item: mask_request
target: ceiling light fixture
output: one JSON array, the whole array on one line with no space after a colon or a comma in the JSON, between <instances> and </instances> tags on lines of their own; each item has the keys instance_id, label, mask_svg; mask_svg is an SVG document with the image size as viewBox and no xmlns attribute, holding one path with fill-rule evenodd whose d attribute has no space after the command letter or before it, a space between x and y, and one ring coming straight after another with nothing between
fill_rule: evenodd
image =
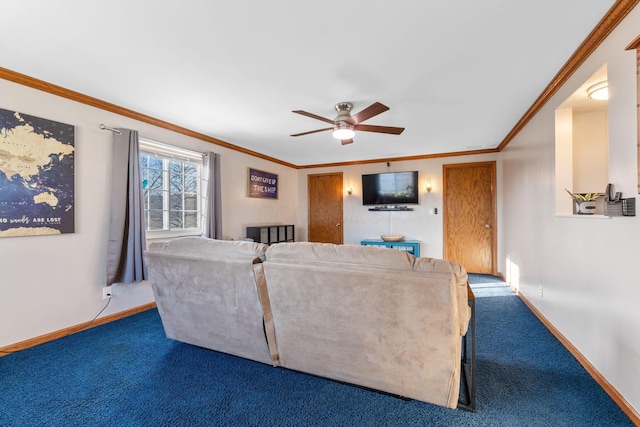
<instances>
[{"instance_id":1,"label":"ceiling light fixture","mask_svg":"<svg viewBox=\"0 0 640 427\"><path fill-rule=\"evenodd\" d=\"M332 135L335 138L341 140L348 140L354 137L355 133L353 129L353 125L350 124L345 121L338 121L334 127Z\"/></svg>"},{"instance_id":2,"label":"ceiling light fixture","mask_svg":"<svg viewBox=\"0 0 640 427\"><path fill-rule=\"evenodd\" d=\"M608 100L608 81L602 81L591 86L587 89L587 93L590 99L599 100Z\"/></svg>"}]
</instances>

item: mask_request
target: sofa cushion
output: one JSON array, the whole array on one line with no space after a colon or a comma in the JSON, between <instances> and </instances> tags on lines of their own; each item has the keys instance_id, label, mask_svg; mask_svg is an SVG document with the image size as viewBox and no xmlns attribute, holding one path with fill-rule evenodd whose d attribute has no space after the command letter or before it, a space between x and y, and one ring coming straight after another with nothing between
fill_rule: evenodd
<instances>
[{"instance_id":1,"label":"sofa cushion","mask_svg":"<svg viewBox=\"0 0 640 427\"><path fill-rule=\"evenodd\" d=\"M270 246L267 250L267 258L272 262L284 261L303 264L318 263L334 263L352 267L357 266L364 266L368 268L396 269L412 271L415 260L414 256L404 251L369 246L351 245L337 245L326 243L296 242L294 243L281 243Z\"/></svg>"},{"instance_id":2,"label":"sofa cushion","mask_svg":"<svg viewBox=\"0 0 640 427\"><path fill-rule=\"evenodd\" d=\"M155 242L148 248L155 252L160 252L176 254L180 254L186 256L196 256L208 258L213 255L218 255L225 254L243 257L248 257L257 261L263 261L265 257L265 252L268 247L266 244L243 241L228 241L209 239L194 236L192 237L183 237L163 242Z\"/></svg>"}]
</instances>

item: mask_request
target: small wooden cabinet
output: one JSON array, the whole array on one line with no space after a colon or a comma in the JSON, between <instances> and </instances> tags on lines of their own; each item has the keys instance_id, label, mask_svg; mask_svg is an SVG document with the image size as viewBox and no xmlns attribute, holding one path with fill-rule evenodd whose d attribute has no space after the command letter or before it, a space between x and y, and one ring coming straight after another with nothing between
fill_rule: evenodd
<instances>
[{"instance_id":1,"label":"small wooden cabinet","mask_svg":"<svg viewBox=\"0 0 640 427\"><path fill-rule=\"evenodd\" d=\"M405 251L417 257L420 257L420 242L412 240L400 241L385 241L378 239L369 239L367 240L363 240L359 243L362 245L369 246L377 246L391 248Z\"/></svg>"},{"instance_id":2,"label":"small wooden cabinet","mask_svg":"<svg viewBox=\"0 0 640 427\"><path fill-rule=\"evenodd\" d=\"M261 226L251 226L246 228L246 237L251 239L256 242L270 244L284 242L293 242L295 239L295 232L294 225L265 225Z\"/></svg>"}]
</instances>

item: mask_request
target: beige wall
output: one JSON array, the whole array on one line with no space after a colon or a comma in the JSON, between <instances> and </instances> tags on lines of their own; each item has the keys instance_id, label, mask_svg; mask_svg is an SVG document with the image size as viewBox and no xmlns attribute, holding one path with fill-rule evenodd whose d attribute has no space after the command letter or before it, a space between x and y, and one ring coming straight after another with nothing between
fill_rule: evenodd
<instances>
[{"instance_id":1,"label":"beige wall","mask_svg":"<svg viewBox=\"0 0 640 427\"><path fill-rule=\"evenodd\" d=\"M102 288L105 284L106 254L111 171L112 133L98 129L100 123L113 127L137 129L142 137L198 151L214 151L221 154L223 190L223 235L227 238L238 239L244 237L244 227L248 224L263 223L290 223L296 220L297 196L297 174L295 170L114 114L0 79L1 108L75 125L75 233L53 236L13 237L0 238L0 341L0 347L16 343L92 320L106 304L102 297ZM153 301L153 297L149 284L114 284L112 300L102 316L118 312ZM280 175L279 200L254 199L246 197L247 173L248 166Z\"/></svg>"},{"instance_id":2,"label":"beige wall","mask_svg":"<svg viewBox=\"0 0 640 427\"><path fill-rule=\"evenodd\" d=\"M556 215L554 110L603 64L607 64L610 98L608 106L609 134L609 180L624 197L636 197L637 179L636 53L624 48L639 35L640 9L638 5L558 92L500 154L498 162L503 174L499 182L501 220L499 224L500 271L517 287L624 397L636 410L640 410L640 340L633 330L640 322L640 282L637 272L640 236L640 217L622 217L616 218Z\"/></svg>"},{"instance_id":3,"label":"beige wall","mask_svg":"<svg viewBox=\"0 0 640 427\"><path fill-rule=\"evenodd\" d=\"M577 193L604 192L609 181L608 164L608 115L606 110L599 111L573 112L573 184L572 191Z\"/></svg>"},{"instance_id":4,"label":"beige wall","mask_svg":"<svg viewBox=\"0 0 640 427\"><path fill-rule=\"evenodd\" d=\"M444 164L453 164L496 160L497 154L474 155L395 162L391 162L388 169L386 162L340 167L305 169L299 170L298 221L301 237L307 239L307 205L308 201L307 190L307 175L312 174L334 172L338 171L343 173L343 181L345 188L350 185L353 189L353 195L348 195L344 190L344 244L359 244L362 239L379 239L382 234L401 234L408 240L417 240L421 242L421 256L436 258L442 258L443 254L442 184L442 170ZM362 174L415 170L419 171L419 205L412 205L414 211L400 212L370 212L368 206L362 206L361 178ZM431 182L432 190L429 194L426 189L428 178ZM437 207L437 215L430 214L429 210Z\"/></svg>"}]
</instances>

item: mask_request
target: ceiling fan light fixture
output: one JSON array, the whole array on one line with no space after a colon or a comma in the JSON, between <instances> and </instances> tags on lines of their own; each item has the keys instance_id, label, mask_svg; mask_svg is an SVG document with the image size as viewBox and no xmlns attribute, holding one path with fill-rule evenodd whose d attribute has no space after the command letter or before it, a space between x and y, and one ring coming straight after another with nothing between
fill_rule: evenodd
<instances>
[{"instance_id":1,"label":"ceiling fan light fixture","mask_svg":"<svg viewBox=\"0 0 640 427\"><path fill-rule=\"evenodd\" d=\"M333 138L341 140L342 145L352 144L355 131L372 132L387 134L400 135L404 130L404 128L387 126L383 126L362 124L363 122L388 110L390 108L379 102L375 102L351 117L352 104L348 102L342 102L334 105L337 112L335 119L330 119L311 113L301 110L293 110L291 112L328 123L332 126L305 132L290 135L294 137L332 130Z\"/></svg>"},{"instance_id":2,"label":"ceiling fan light fixture","mask_svg":"<svg viewBox=\"0 0 640 427\"><path fill-rule=\"evenodd\" d=\"M596 100L608 100L608 81L602 81L589 87L587 90L588 98Z\"/></svg>"},{"instance_id":3,"label":"ceiling fan light fixture","mask_svg":"<svg viewBox=\"0 0 640 427\"><path fill-rule=\"evenodd\" d=\"M332 135L335 139L344 140L352 139L356 135L352 125L344 121L339 121L334 127Z\"/></svg>"}]
</instances>

